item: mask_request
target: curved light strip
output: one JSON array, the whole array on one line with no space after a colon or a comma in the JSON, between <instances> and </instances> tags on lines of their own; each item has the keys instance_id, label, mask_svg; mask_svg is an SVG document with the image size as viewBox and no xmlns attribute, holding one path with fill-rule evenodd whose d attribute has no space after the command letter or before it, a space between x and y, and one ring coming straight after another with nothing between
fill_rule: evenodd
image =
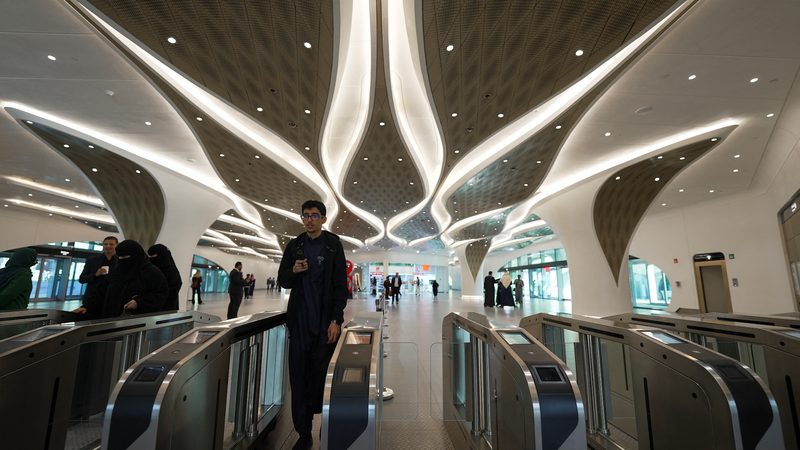
<instances>
[{"instance_id":1,"label":"curved light strip","mask_svg":"<svg viewBox=\"0 0 800 450\"><path fill-rule=\"evenodd\" d=\"M554 97L510 123L470 151L468 157L461 159L449 173L434 196L431 207L433 216L442 221L450 220L450 216L445 206L445 200L471 177L478 173L494 160L511 151L542 129L600 83L617 68L642 47L648 44L651 38L670 24L673 19L691 6L696 0L688 0L676 8L655 25L644 32L625 47L614 54L595 69Z\"/></svg>"},{"instance_id":2,"label":"curved light strip","mask_svg":"<svg viewBox=\"0 0 800 450\"><path fill-rule=\"evenodd\" d=\"M489 248L490 252L497 249L514 245L522 243L530 242L531 245L553 239L557 236L555 234L551 234L551 235L535 237L529 237L511 240L500 243L492 243Z\"/></svg>"},{"instance_id":3,"label":"curved light strip","mask_svg":"<svg viewBox=\"0 0 800 450\"><path fill-rule=\"evenodd\" d=\"M206 235L201 235L200 240L204 240L228 247L232 247L235 248L239 246L236 243L229 239L220 239L212 236Z\"/></svg>"},{"instance_id":4,"label":"curved light strip","mask_svg":"<svg viewBox=\"0 0 800 450\"><path fill-rule=\"evenodd\" d=\"M601 173L624 166L634 160L653 154L662 153L668 151L672 148L693 143L706 138L727 136L743 120L725 119L702 127L695 128L660 139L649 145L633 149L613 158L608 159L585 169L554 180L547 178L542 184L539 190L530 198L519 205L508 215L504 229L498 237L504 236L526 218L533 207L545 199ZM503 241L499 238L498 243Z\"/></svg>"},{"instance_id":5,"label":"curved light strip","mask_svg":"<svg viewBox=\"0 0 800 450\"><path fill-rule=\"evenodd\" d=\"M61 207L36 203L18 199L6 199L7 202L10 202L18 206L50 213L57 214L71 218L78 218L104 224L117 226L116 222L110 214L106 214L79 212Z\"/></svg>"},{"instance_id":6,"label":"curved light strip","mask_svg":"<svg viewBox=\"0 0 800 450\"><path fill-rule=\"evenodd\" d=\"M547 223L543 220L539 219L531 222L521 224L512 229L506 231L507 226L505 226L503 232L497 235L493 239L493 243L499 243L504 242L510 239L515 235L528 231L540 228L547 226Z\"/></svg>"},{"instance_id":7,"label":"curved light strip","mask_svg":"<svg viewBox=\"0 0 800 450\"><path fill-rule=\"evenodd\" d=\"M94 143L114 153L135 161L140 158L156 165L173 175L189 181L196 185L209 189L228 198L237 207L237 211L244 217L254 222L260 222L260 216L251 208L245 209L240 207L245 201L226 187L224 183L217 177L210 177L186 165L176 164L174 160L165 157L157 151L135 146L127 142L100 132L90 127L38 110L27 105L14 102L3 102L2 107L13 118L19 120L27 120L40 123L60 131Z\"/></svg>"},{"instance_id":8,"label":"curved light strip","mask_svg":"<svg viewBox=\"0 0 800 450\"><path fill-rule=\"evenodd\" d=\"M222 233L229 236L233 236L238 238L260 243L266 245L279 247L276 236L274 240L266 239L259 236L255 236L242 233L234 232L222 231Z\"/></svg>"},{"instance_id":9,"label":"curved light strip","mask_svg":"<svg viewBox=\"0 0 800 450\"><path fill-rule=\"evenodd\" d=\"M422 243L431 240L437 236L435 235L431 235L433 236L429 236L417 239L409 242L408 246L412 247L420 243Z\"/></svg>"},{"instance_id":10,"label":"curved light strip","mask_svg":"<svg viewBox=\"0 0 800 450\"><path fill-rule=\"evenodd\" d=\"M451 235L455 232L468 226L482 221L493 216L501 214L509 208L505 207L481 213L464 219L453 224L446 230L442 234L443 238L446 237L452 239Z\"/></svg>"},{"instance_id":11,"label":"curved light strip","mask_svg":"<svg viewBox=\"0 0 800 450\"><path fill-rule=\"evenodd\" d=\"M385 23L387 28L389 88L391 93L390 102L400 133L417 169L421 173L425 197L422 201L410 209L404 211L390 219L387 225L387 237L403 245L406 241L391 232L420 211L431 199L440 179L444 162L444 144L435 113L435 109L430 100L424 75L425 65L420 54L419 32L417 32L416 1L383 1L387 17ZM440 230L445 228L449 223L449 218L433 214Z\"/></svg>"},{"instance_id":12,"label":"curved light strip","mask_svg":"<svg viewBox=\"0 0 800 450\"><path fill-rule=\"evenodd\" d=\"M320 152L322 163L334 191L348 209L362 218L378 231L378 235L366 240L376 242L383 237L384 225L380 219L348 201L343 194L344 178L351 163L366 132L373 94L374 38L374 17L370 0L349 0L339 3L338 63L329 108L321 139ZM336 216L328 213L329 219L332 223Z\"/></svg>"},{"instance_id":13,"label":"curved light strip","mask_svg":"<svg viewBox=\"0 0 800 450\"><path fill-rule=\"evenodd\" d=\"M80 194L55 186L38 182L25 178L14 176L4 176L4 178L13 184L30 188L31 189L67 199L77 201L95 206L101 207L105 206L104 202L98 197Z\"/></svg>"},{"instance_id":14,"label":"curved light strip","mask_svg":"<svg viewBox=\"0 0 800 450\"><path fill-rule=\"evenodd\" d=\"M334 218L338 212L338 205L335 200L336 197L316 168L293 147L279 136L269 131L261 124L185 77L129 38L126 32L118 30L101 18L94 8L86 4L85 0L78 0L80 8L120 44L137 56L142 63L161 76L163 80L180 93L191 103L239 138L281 165L294 168L294 174L308 185L314 188L323 198L326 205L330 204L329 215Z\"/></svg>"},{"instance_id":15,"label":"curved light strip","mask_svg":"<svg viewBox=\"0 0 800 450\"><path fill-rule=\"evenodd\" d=\"M342 235L338 235L341 240L345 241L357 246L358 248L364 247L365 243L360 240L359 239L348 236Z\"/></svg>"},{"instance_id":16,"label":"curved light strip","mask_svg":"<svg viewBox=\"0 0 800 450\"><path fill-rule=\"evenodd\" d=\"M251 222L236 217L223 214L216 219L219 221L238 226L248 229L255 232L259 236L264 239L268 240L272 239L275 240L274 246L277 246L277 239L275 235L262 227L251 223Z\"/></svg>"}]
</instances>

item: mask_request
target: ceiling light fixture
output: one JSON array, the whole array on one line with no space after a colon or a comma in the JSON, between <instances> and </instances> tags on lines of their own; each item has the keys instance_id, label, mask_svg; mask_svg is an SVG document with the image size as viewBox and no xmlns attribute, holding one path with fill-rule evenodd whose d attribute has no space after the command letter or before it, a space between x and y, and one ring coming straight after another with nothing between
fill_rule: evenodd
<instances>
[{"instance_id":1,"label":"ceiling light fixture","mask_svg":"<svg viewBox=\"0 0 800 450\"><path fill-rule=\"evenodd\" d=\"M385 122L381 121L380 123L379 121L379 126L383 127L385 126Z\"/></svg>"},{"instance_id":2,"label":"ceiling light fixture","mask_svg":"<svg viewBox=\"0 0 800 450\"><path fill-rule=\"evenodd\" d=\"M655 177L654 180L655 182L659 182L660 181L660 177Z\"/></svg>"},{"instance_id":3,"label":"ceiling light fixture","mask_svg":"<svg viewBox=\"0 0 800 450\"><path fill-rule=\"evenodd\" d=\"M306 109L304 110L305 114L311 114L311 111L308 109Z\"/></svg>"},{"instance_id":4,"label":"ceiling light fixture","mask_svg":"<svg viewBox=\"0 0 800 450\"><path fill-rule=\"evenodd\" d=\"M755 77L753 78L751 78L749 82L751 83L755 83L759 81L759 78Z\"/></svg>"},{"instance_id":5,"label":"ceiling light fixture","mask_svg":"<svg viewBox=\"0 0 800 450\"><path fill-rule=\"evenodd\" d=\"M403 160L403 158L397 158L398 162L402 162Z\"/></svg>"},{"instance_id":6,"label":"ceiling light fixture","mask_svg":"<svg viewBox=\"0 0 800 450\"><path fill-rule=\"evenodd\" d=\"M254 155L255 160L256 159L260 159L261 158L260 155Z\"/></svg>"},{"instance_id":7,"label":"ceiling light fixture","mask_svg":"<svg viewBox=\"0 0 800 450\"><path fill-rule=\"evenodd\" d=\"M678 159L682 161L686 159L684 156L682 156Z\"/></svg>"},{"instance_id":8,"label":"ceiling light fixture","mask_svg":"<svg viewBox=\"0 0 800 450\"><path fill-rule=\"evenodd\" d=\"M739 171L739 169L733 169L733 173L738 173Z\"/></svg>"},{"instance_id":9,"label":"ceiling light fixture","mask_svg":"<svg viewBox=\"0 0 800 450\"><path fill-rule=\"evenodd\" d=\"M577 49L575 52L575 55L579 57L583 55L584 53L585 52L581 49Z\"/></svg>"},{"instance_id":10,"label":"ceiling light fixture","mask_svg":"<svg viewBox=\"0 0 800 450\"><path fill-rule=\"evenodd\" d=\"M560 130L562 127L562 125L557 125L556 124L555 129Z\"/></svg>"},{"instance_id":11,"label":"ceiling light fixture","mask_svg":"<svg viewBox=\"0 0 800 450\"><path fill-rule=\"evenodd\" d=\"M356 185L358 184L358 181L353 181L353 184Z\"/></svg>"},{"instance_id":12,"label":"ceiling light fixture","mask_svg":"<svg viewBox=\"0 0 800 450\"><path fill-rule=\"evenodd\" d=\"M263 112L263 107L260 107L260 106L255 109L259 112Z\"/></svg>"},{"instance_id":13,"label":"ceiling light fixture","mask_svg":"<svg viewBox=\"0 0 800 450\"><path fill-rule=\"evenodd\" d=\"M458 116L458 113L457 112L453 112L452 114L451 112L451 117L453 117L454 118Z\"/></svg>"},{"instance_id":14,"label":"ceiling light fixture","mask_svg":"<svg viewBox=\"0 0 800 450\"><path fill-rule=\"evenodd\" d=\"M167 40L170 44L175 44L177 42L176 38L172 37L168 37Z\"/></svg>"},{"instance_id":15,"label":"ceiling light fixture","mask_svg":"<svg viewBox=\"0 0 800 450\"><path fill-rule=\"evenodd\" d=\"M499 118L503 118L504 116L504 114L502 113L498 113L497 116Z\"/></svg>"},{"instance_id":16,"label":"ceiling light fixture","mask_svg":"<svg viewBox=\"0 0 800 450\"><path fill-rule=\"evenodd\" d=\"M137 170L136 168L135 173L139 174L143 173L138 169Z\"/></svg>"},{"instance_id":17,"label":"ceiling light fixture","mask_svg":"<svg viewBox=\"0 0 800 450\"><path fill-rule=\"evenodd\" d=\"M71 147L67 144L64 144L63 147L65 148L69 148Z\"/></svg>"},{"instance_id":18,"label":"ceiling light fixture","mask_svg":"<svg viewBox=\"0 0 800 450\"><path fill-rule=\"evenodd\" d=\"M226 154L221 153L220 152L219 157L223 157L224 159L225 155Z\"/></svg>"},{"instance_id":19,"label":"ceiling light fixture","mask_svg":"<svg viewBox=\"0 0 800 450\"><path fill-rule=\"evenodd\" d=\"M91 171L95 173L99 172L98 171L98 169L96 168L92 168Z\"/></svg>"},{"instance_id":20,"label":"ceiling light fixture","mask_svg":"<svg viewBox=\"0 0 800 450\"><path fill-rule=\"evenodd\" d=\"M237 178L236 177L235 182L239 182L240 180L241 179Z\"/></svg>"},{"instance_id":21,"label":"ceiling light fixture","mask_svg":"<svg viewBox=\"0 0 800 450\"><path fill-rule=\"evenodd\" d=\"M663 207L666 207L667 205L667 203L661 203L662 208Z\"/></svg>"},{"instance_id":22,"label":"ceiling light fixture","mask_svg":"<svg viewBox=\"0 0 800 450\"><path fill-rule=\"evenodd\" d=\"M454 49L454 45L452 44L448 44L446 47L446 51L448 52L452 52Z\"/></svg>"},{"instance_id":23,"label":"ceiling light fixture","mask_svg":"<svg viewBox=\"0 0 800 450\"><path fill-rule=\"evenodd\" d=\"M688 76L688 80L692 80L696 79L697 76L694 74L692 74Z\"/></svg>"},{"instance_id":24,"label":"ceiling light fixture","mask_svg":"<svg viewBox=\"0 0 800 450\"><path fill-rule=\"evenodd\" d=\"M737 154L733 156L736 160L737 159L741 157L741 155L739 154Z\"/></svg>"},{"instance_id":25,"label":"ceiling light fixture","mask_svg":"<svg viewBox=\"0 0 800 450\"><path fill-rule=\"evenodd\" d=\"M680 193L682 193L686 190L682 188L677 191Z\"/></svg>"},{"instance_id":26,"label":"ceiling light fixture","mask_svg":"<svg viewBox=\"0 0 800 450\"><path fill-rule=\"evenodd\" d=\"M604 136L607 137L611 136L612 133L609 131L608 131L604 133Z\"/></svg>"},{"instance_id":27,"label":"ceiling light fixture","mask_svg":"<svg viewBox=\"0 0 800 450\"><path fill-rule=\"evenodd\" d=\"M150 126L153 124L149 121L146 121L144 122L146 126Z\"/></svg>"},{"instance_id":28,"label":"ceiling light fixture","mask_svg":"<svg viewBox=\"0 0 800 450\"><path fill-rule=\"evenodd\" d=\"M660 155L656 158L659 160L663 159L663 155Z\"/></svg>"},{"instance_id":29,"label":"ceiling light fixture","mask_svg":"<svg viewBox=\"0 0 800 450\"><path fill-rule=\"evenodd\" d=\"M711 142L716 142L720 139L716 137L713 138L711 138Z\"/></svg>"},{"instance_id":30,"label":"ceiling light fixture","mask_svg":"<svg viewBox=\"0 0 800 450\"><path fill-rule=\"evenodd\" d=\"M96 148L92 145L88 145L88 148L92 149Z\"/></svg>"},{"instance_id":31,"label":"ceiling light fixture","mask_svg":"<svg viewBox=\"0 0 800 450\"><path fill-rule=\"evenodd\" d=\"M621 176L617 176L616 175L615 180L617 180L617 181L621 179Z\"/></svg>"},{"instance_id":32,"label":"ceiling light fixture","mask_svg":"<svg viewBox=\"0 0 800 450\"><path fill-rule=\"evenodd\" d=\"M711 189L707 192L712 193L716 192L715 191L714 189Z\"/></svg>"},{"instance_id":33,"label":"ceiling light fixture","mask_svg":"<svg viewBox=\"0 0 800 450\"><path fill-rule=\"evenodd\" d=\"M304 148L307 152L308 150L309 152L310 148L309 146L305 146Z\"/></svg>"},{"instance_id":34,"label":"ceiling light fixture","mask_svg":"<svg viewBox=\"0 0 800 450\"><path fill-rule=\"evenodd\" d=\"M364 161L368 161L370 159L367 157L363 157L363 159Z\"/></svg>"},{"instance_id":35,"label":"ceiling light fixture","mask_svg":"<svg viewBox=\"0 0 800 450\"><path fill-rule=\"evenodd\" d=\"M72 179L66 178L65 177L65 182L70 182L71 180Z\"/></svg>"},{"instance_id":36,"label":"ceiling light fixture","mask_svg":"<svg viewBox=\"0 0 800 450\"><path fill-rule=\"evenodd\" d=\"M774 113L770 113L765 116L768 118L774 117Z\"/></svg>"},{"instance_id":37,"label":"ceiling light fixture","mask_svg":"<svg viewBox=\"0 0 800 450\"><path fill-rule=\"evenodd\" d=\"M308 49L312 48L312 46L310 42L305 42L304 41L303 46Z\"/></svg>"},{"instance_id":38,"label":"ceiling light fixture","mask_svg":"<svg viewBox=\"0 0 800 450\"><path fill-rule=\"evenodd\" d=\"M28 120L24 121L28 124L32 124L31 125L34 123L32 121Z\"/></svg>"},{"instance_id":39,"label":"ceiling light fixture","mask_svg":"<svg viewBox=\"0 0 800 450\"><path fill-rule=\"evenodd\" d=\"M461 151L457 149L455 150L454 151L455 154L459 154L460 152Z\"/></svg>"},{"instance_id":40,"label":"ceiling light fixture","mask_svg":"<svg viewBox=\"0 0 800 450\"><path fill-rule=\"evenodd\" d=\"M203 118L199 116L197 116L196 119L198 121L203 121Z\"/></svg>"},{"instance_id":41,"label":"ceiling light fixture","mask_svg":"<svg viewBox=\"0 0 800 450\"><path fill-rule=\"evenodd\" d=\"M509 160L505 159L504 158L503 163L507 163L508 161Z\"/></svg>"},{"instance_id":42,"label":"ceiling light fixture","mask_svg":"<svg viewBox=\"0 0 800 450\"><path fill-rule=\"evenodd\" d=\"M47 55L47 58L52 61L56 61L56 57L52 55Z\"/></svg>"}]
</instances>

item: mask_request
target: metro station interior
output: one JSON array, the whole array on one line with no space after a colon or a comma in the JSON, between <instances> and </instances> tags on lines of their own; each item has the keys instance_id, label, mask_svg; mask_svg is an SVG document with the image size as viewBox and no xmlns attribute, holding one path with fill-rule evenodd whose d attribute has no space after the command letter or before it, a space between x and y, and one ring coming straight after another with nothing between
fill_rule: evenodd
<instances>
[{"instance_id":1,"label":"metro station interior","mask_svg":"<svg viewBox=\"0 0 800 450\"><path fill-rule=\"evenodd\" d=\"M324 229L339 236L345 254L349 293L338 344L328 367L321 413L314 416L311 448L330 449L800 449L800 83L800 2L780 0L0 0L0 271L20 248L36 249L26 309L0 305L0 447L19 449L200 449L298 448L300 439L291 422L287 318L289 290L272 285L290 240L306 233L301 205L312 198L327 206ZM91 320L76 311L85 305L86 284L78 278L108 237L169 247L182 280L177 309ZM231 270L238 261L255 279L235 318L227 319ZM399 301L390 301L383 284L400 279ZM507 288L511 304L495 304L495 290Z\"/></svg>"}]
</instances>

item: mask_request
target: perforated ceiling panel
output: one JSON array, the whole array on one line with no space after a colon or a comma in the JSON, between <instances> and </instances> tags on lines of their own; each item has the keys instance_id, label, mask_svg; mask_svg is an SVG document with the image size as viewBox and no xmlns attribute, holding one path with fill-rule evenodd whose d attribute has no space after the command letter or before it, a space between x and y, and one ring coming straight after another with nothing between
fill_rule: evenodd
<instances>
[{"instance_id":1,"label":"perforated ceiling panel","mask_svg":"<svg viewBox=\"0 0 800 450\"><path fill-rule=\"evenodd\" d=\"M234 135L194 106L131 53L98 27L97 31L108 38L136 67L151 80L172 103L185 119L187 124L192 127L208 157L220 176L232 190L246 198L260 202L268 200L276 207L288 209L310 198L319 197L312 189L300 181L280 163L271 160ZM138 8L132 3L126 6L127 14L133 14ZM142 32L144 25L140 23L133 28ZM84 15L91 24L91 19Z\"/></svg>"},{"instance_id":2,"label":"perforated ceiling panel","mask_svg":"<svg viewBox=\"0 0 800 450\"><path fill-rule=\"evenodd\" d=\"M383 47L382 20L377 20L377 51L375 81L375 96L368 130L350 166L344 183L343 194L347 199L386 221L401 211L423 200L424 196L421 178L396 128L388 97ZM377 11L377 17L382 17L381 11ZM376 2L379 9L382 2Z\"/></svg>"},{"instance_id":3,"label":"perforated ceiling panel","mask_svg":"<svg viewBox=\"0 0 800 450\"><path fill-rule=\"evenodd\" d=\"M597 236L615 280L619 281L619 276L623 260L626 260L628 245L639 222L653 201L674 176L719 143L707 140L686 146L632 165L617 172L608 178L601 187L596 196L593 209L594 225Z\"/></svg>"},{"instance_id":4,"label":"perforated ceiling panel","mask_svg":"<svg viewBox=\"0 0 800 450\"><path fill-rule=\"evenodd\" d=\"M330 222L326 224L327 229L337 234L344 235L363 241L377 234L377 230L366 222L344 209L337 219L335 223Z\"/></svg>"},{"instance_id":5,"label":"perforated ceiling panel","mask_svg":"<svg viewBox=\"0 0 800 450\"><path fill-rule=\"evenodd\" d=\"M155 243L163 224L165 209L164 199L160 186L147 170L141 166L96 144L62 132L42 124L23 121L19 122L57 151L73 162L93 184L114 216L126 239L136 240L146 248Z\"/></svg>"},{"instance_id":6,"label":"perforated ceiling panel","mask_svg":"<svg viewBox=\"0 0 800 450\"><path fill-rule=\"evenodd\" d=\"M90 0L95 7L184 74L218 95L272 130L301 151L308 146L305 156L320 168L318 145L329 93L333 59L333 2L310 0L219 1L215 0L184 0L180 1L144 0L132 1ZM174 44L167 40L174 37Z\"/></svg>"},{"instance_id":7,"label":"perforated ceiling panel","mask_svg":"<svg viewBox=\"0 0 800 450\"><path fill-rule=\"evenodd\" d=\"M474 280L477 276L481 265L489 249L489 240L485 239L468 244L465 250L466 256L466 264Z\"/></svg>"},{"instance_id":8,"label":"perforated ceiling panel","mask_svg":"<svg viewBox=\"0 0 800 450\"><path fill-rule=\"evenodd\" d=\"M425 52L429 82L439 119L443 127L447 151L447 166L468 154L471 149L495 131L533 108L564 87L572 83L635 36L674 4L674 0L617 0L599 1L565 0L560 1L494 0L479 2L468 0L422 0L421 5ZM575 56L580 48L582 56Z\"/></svg>"},{"instance_id":9,"label":"perforated ceiling panel","mask_svg":"<svg viewBox=\"0 0 800 450\"><path fill-rule=\"evenodd\" d=\"M479 222L466 227L453 234L453 238L457 241L469 239L474 239L493 236L501 232L504 226L507 210L496 215Z\"/></svg>"},{"instance_id":10,"label":"perforated ceiling panel","mask_svg":"<svg viewBox=\"0 0 800 450\"><path fill-rule=\"evenodd\" d=\"M430 236L437 233L436 223L431 215L430 208L426 207L395 230L394 234L401 238L406 239L408 242Z\"/></svg>"}]
</instances>

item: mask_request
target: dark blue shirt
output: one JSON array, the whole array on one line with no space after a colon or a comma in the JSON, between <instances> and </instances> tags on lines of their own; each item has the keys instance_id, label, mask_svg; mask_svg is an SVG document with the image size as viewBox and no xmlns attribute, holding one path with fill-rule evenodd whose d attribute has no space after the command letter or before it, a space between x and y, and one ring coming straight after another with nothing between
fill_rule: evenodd
<instances>
[{"instance_id":1,"label":"dark blue shirt","mask_svg":"<svg viewBox=\"0 0 800 450\"><path fill-rule=\"evenodd\" d=\"M321 236L316 239L312 239L304 235L303 251L308 263L308 270L302 278L304 297L302 306L299 310L300 328L305 330L305 337L310 338L306 341L309 346L318 336L325 335L327 325L322 323L323 311L323 304L322 295L324 288L324 270L325 248L324 241Z\"/></svg>"}]
</instances>

